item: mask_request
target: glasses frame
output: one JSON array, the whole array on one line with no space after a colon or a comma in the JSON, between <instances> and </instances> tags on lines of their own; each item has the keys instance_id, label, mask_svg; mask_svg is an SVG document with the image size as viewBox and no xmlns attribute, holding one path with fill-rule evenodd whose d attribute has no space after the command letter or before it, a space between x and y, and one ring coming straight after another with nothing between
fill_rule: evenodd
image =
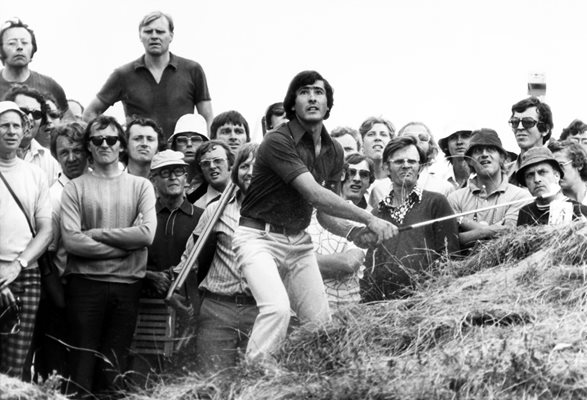
<instances>
[{"instance_id":1,"label":"glasses frame","mask_svg":"<svg viewBox=\"0 0 587 400\"><path fill-rule=\"evenodd\" d=\"M204 140L201 136L197 135L190 136L180 135L175 138L175 144L178 145L183 145L188 146L188 141L190 144L203 143ZM185 143L181 142L185 141Z\"/></svg>"},{"instance_id":2,"label":"glasses frame","mask_svg":"<svg viewBox=\"0 0 587 400\"><path fill-rule=\"evenodd\" d=\"M103 136L94 136L89 138L89 140L94 146L99 147L102 145L105 140L106 144L111 147L115 145L120 139L118 136L105 136L101 135Z\"/></svg>"},{"instance_id":3,"label":"glasses frame","mask_svg":"<svg viewBox=\"0 0 587 400\"><path fill-rule=\"evenodd\" d=\"M201 160L199 163L200 168L205 169L210 169L212 166L217 167L221 167L224 163L228 161L226 158L213 158L215 159L207 160Z\"/></svg>"},{"instance_id":4,"label":"glasses frame","mask_svg":"<svg viewBox=\"0 0 587 400\"><path fill-rule=\"evenodd\" d=\"M361 179L369 179L371 175L370 171L368 170L362 169L358 169L349 167L347 170L347 173L350 178L354 177L358 174Z\"/></svg>"},{"instance_id":5,"label":"glasses frame","mask_svg":"<svg viewBox=\"0 0 587 400\"><path fill-rule=\"evenodd\" d=\"M519 129L519 126L521 122L523 128L526 129L530 129L537 125L540 122L530 117L526 117L522 118L512 117L508 122L512 129Z\"/></svg>"},{"instance_id":6,"label":"glasses frame","mask_svg":"<svg viewBox=\"0 0 587 400\"><path fill-rule=\"evenodd\" d=\"M22 112L31 118L36 121L39 121L43 119L43 112L40 110L32 110L27 108L19 107Z\"/></svg>"},{"instance_id":7,"label":"glasses frame","mask_svg":"<svg viewBox=\"0 0 587 400\"><path fill-rule=\"evenodd\" d=\"M176 166L172 168L163 168L157 173L161 178L166 179L170 178L172 174L175 178L179 178L187 174L187 168L184 166Z\"/></svg>"}]
</instances>

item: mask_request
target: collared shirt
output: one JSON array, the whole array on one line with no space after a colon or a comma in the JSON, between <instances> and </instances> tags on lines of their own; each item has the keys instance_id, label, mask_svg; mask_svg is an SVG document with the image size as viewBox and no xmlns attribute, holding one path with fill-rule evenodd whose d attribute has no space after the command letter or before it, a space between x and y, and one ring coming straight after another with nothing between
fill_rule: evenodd
<instances>
[{"instance_id":1,"label":"collared shirt","mask_svg":"<svg viewBox=\"0 0 587 400\"><path fill-rule=\"evenodd\" d=\"M257 152L251 184L244 199L241 214L247 217L259 219L271 224L282 226L291 230L303 230L309 225L313 208L291 184L293 180L303 173L310 172L317 183L337 193L340 192L344 155L342 147L337 141L332 139L323 126L321 133L321 147L320 154L316 158L314 141L311 134L306 132L298 120L294 119L266 135Z\"/></svg>"},{"instance_id":2,"label":"collared shirt","mask_svg":"<svg viewBox=\"0 0 587 400\"><path fill-rule=\"evenodd\" d=\"M71 180L62 172L60 172L57 181L49 188L49 194L52 206L52 217L53 239L47 250L54 252L55 254L53 261L58 270L60 275L63 275L67 262L67 252L62 242L60 226L61 206L61 198L64 186Z\"/></svg>"},{"instance_id":3,"label":"collared shirt","mask_svg":"<svg viewBox=\"0 0 587 400\"><path fill-rule=\"evenodd\" d=\"M532 197L527 189L516 186L509 183L506 174L502 174L502 182L493 192L487 193L484 187L480 185L477 176L475 176L469 179L468 187L460 189L448 196L448 200L453 210L457 214L463 212L514 201L526 199L530 202ZM473 214L466 218L470 218L480 222L485 222L489 225L501 225L511 227L516 226L519 210L525 205L524 201L507 206L499 207L489 210Z\"/></svg>"},{"instance_id":4,"label":"collared shirt","mask_svg":"<svg viewBox=\"0 0 587 400\"><path fill-rule=\"evenodd\" d=\"M398 223L402 224L404 220L406 214L417 204L421 202L422 198L422 190L418 184L417 184L408 195L405 201L398 206L393 206L394 191L392 190L387 197L380 202L379 207L379 213L385 213L387 209L387 211L392 219Z\"/></svg>"},{"instance_id":5,"label":"collared shirt","mask_svg":"<svg viewBox=\"0 0 587 400\"><path fill-rule=\"evenodd\" d=\"M246 294L251 295L250 291L239 268L232 244L232 239L239 220L241 206L238 200L241 191L237 190L234 196L229 200L212 229L212 233L215 237L217 242L216 249L210 268L205 278L200 285L200 289L205 289L213 293L224 295ZM204 211L186 246L181 263L185 262L195 244L195 238L200 236L219 205L217 201L209 205Z\"/></svg>"},{"instance_id":6,"label":"collared shirt","mask_svg":"<svg viewBox=\"0 0 587 400\"><path fill-rule=\"evenodd\" d=\"M145 64L144 55L136 60L118 68L113 72L97 95L98 99L109 107L118 101L122 101L127 119L135 115L154 119L162 128L166 139L172 135L176 122L182 115L194 112L194 106L200 102L210 100L206 77L202 68L197 62L170 54L170 60L164 71L158 84Z\"/></svg>"},{"instance_id":7,"label":"collared shirt","mask_svg":"<svg viewBox=\"0 0 587 400\"><path fill-rule=\"evenodd\" d=\"M41 168L47 175L49 188L55 183L61 171L61 168L57 160L51 155L49 150L40 145L35 139L33 139L29 149L24 156L24 160Z\"/></svg>"},{"instance_id":8,"label":"collared shirt","mask_svg":"<svg viewBox=\"0 0 587 400\"><path fill-rule=\"evenodd\" d=\"M153 243L148 247L147 270L160 271L166 270L179 263L187 241L190 235L200 219L203 211L190 203L185 199L177 209L171 210L163 205L158 198L155 208L157 215L157 226Z\"/></svg>"},{"instance_id":9,"label":"collared shirt","mask_svg":"<svg viewBox=\"0 0 587 400\"><path fill-rule=\"evenodd\" d=\"M195 202L194 205L195 206L203 210L212 202L218 199L222 194L223 193L219 191L214 188L210 185L208 185L207 188L206 193Z\"/></svg>"}]
</instances>

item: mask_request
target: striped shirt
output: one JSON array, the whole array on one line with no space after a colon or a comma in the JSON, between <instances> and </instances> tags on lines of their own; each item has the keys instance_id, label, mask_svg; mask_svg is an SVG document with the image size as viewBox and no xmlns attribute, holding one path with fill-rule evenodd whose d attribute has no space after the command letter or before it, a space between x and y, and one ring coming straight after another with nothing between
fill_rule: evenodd
<instances>
[{"instance_id":1,"label":"striped shirt","mask_svg":"<svg viewBox=\"0 0 587 400\"><path fill-rule=\"evenodd\" d=\"M211 234L215 236L217 243L216 250L209 271L199 287L213 293L229 296L239 294L243 294L252 295L240 271L232 245L232 238L239 222L241 205L241 196L238 189L236 194L230 199L213 228ZM204 211L199 222L188 241L185 252L182 256L181 264L184 264L195 243L195 237L199 237L218 206L218 200L210 204Z\"/></svg>"}]
</instances>

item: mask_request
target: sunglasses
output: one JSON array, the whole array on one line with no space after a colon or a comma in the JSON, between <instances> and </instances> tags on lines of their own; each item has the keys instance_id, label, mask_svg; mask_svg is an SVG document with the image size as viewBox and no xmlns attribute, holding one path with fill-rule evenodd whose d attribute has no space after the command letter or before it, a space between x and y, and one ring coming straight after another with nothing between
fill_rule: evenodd
<instances>
[{"instance_id":1,"label":"sunglasses","mask_svg":"<svg viewBox=\"0 0 587 400\"><path fill-rule=\"evenodd\" d=\"M116 144L119 140L118 136L93 136L95 137L90 137L90 140L93 145L97 147L102 145L102 144L105 140L108 146L112 146Z\"/></svg>"},{"instance_id":2,"label":"sunglasses","mask_svg":"<svg viewBox=\"0 0 587 400\"><path fill-rule=\"evenodd\" d=\"M159 176L165 179L169 178L172 174L176 177L178 178L184 176L187 172L185 167L179 166L178 167L162 169L158 173Z\"/></svg>"},{"instance_id":3,"label":"sunglasses","mask_svg":"<svg viewBox=\"0 0 587 400\"><path fill-rule=\"evenodd\" d=\"M188 143L193 144L198 143L202 143L203 141L202 137L198 136L194 136L190 137L186 136L177 136L175 140L177 145L183 145L187 147Z\"/></svg>"},{"instance_id":4,"label":"sunglasses","mask_svg":"<svg viewBox=\"0 0 587 400\"><path fill-rule=\"evenodd\" d=\"M518 129L520 123L520 121L524 129L530 129L536 125L539 122L529 117L519 118L512 117L509 121L509 123L513 129Z\"/></svg>"},{"instance_id":5,"label":"sunglasses","mask_svg":"<svg viewBox=\"0 0 587 400\"><path fill-rule=\"evenodd\" d=\"M38 110L32 110L27 108L21 107L20 106L21 111L32 118L32 119L37 121L42 119L43 118L43 114L42 111Z\"/></svg>"},{"instance_id":6,"label":"sunglasses","mask_svg":"<svg viewBox=\"0 0 587 400\"><path fill-rule=\"evenodd\" d=\"M363 179L368 179L370 176L370 172L369 170L350 168L349 167L347 171L349 176L352 177L356 176L358 172L359 177Z\"/></svg>"}]
</instances>

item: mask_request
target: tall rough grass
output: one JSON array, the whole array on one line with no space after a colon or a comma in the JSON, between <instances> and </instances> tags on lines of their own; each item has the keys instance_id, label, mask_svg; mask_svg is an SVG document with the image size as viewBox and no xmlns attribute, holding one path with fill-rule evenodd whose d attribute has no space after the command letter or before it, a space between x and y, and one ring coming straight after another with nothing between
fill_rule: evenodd
<instances>
[{"instance_id":1,"label":"tall rough grass","mask_svg":"<svg viewBox=\"0 0 587 400\"><path fill-rule=\"evenodd\" d=\"M355 306L336 314L331 324L315 329L301 327L290 335L277 356L277 368L267 371L253 365L242 364L238 368L209 377L161 378L161 382L148 392L129 394L129 398L149 400L196 399L272 399L374 399L587 399L587 346L586 279L587 223L580 222L564 228L540 227L514 231L478 246L470 257L461 261L447 260L419 280L410 298Z\"/></svg>"}]
</instances>

